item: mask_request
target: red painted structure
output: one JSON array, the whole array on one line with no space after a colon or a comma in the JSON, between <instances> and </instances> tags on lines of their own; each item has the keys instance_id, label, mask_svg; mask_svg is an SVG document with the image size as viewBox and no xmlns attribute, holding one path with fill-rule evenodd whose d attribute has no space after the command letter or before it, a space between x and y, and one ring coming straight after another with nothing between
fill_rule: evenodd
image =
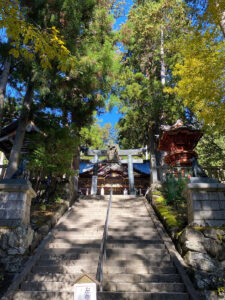
<instances>
[{"instance_id":1,"label":"red painted structure","mask_svg":"<svg viewBox=\"0 0 225 300\"><path fill-rule=\"evenodd\" d=\"M171 126L161 126L162 132L159 141L158 150L163 151L167 151L168 153L164 158L164 162L170 166L174 166L178 164L182 166L191 166L192 164L190 161L191 158L196 157L197 159L197 153L193 150L202 136L202 131L192 126L185 126L181 120L178 120L175 125Z\"/></svg>"}]
</instances>

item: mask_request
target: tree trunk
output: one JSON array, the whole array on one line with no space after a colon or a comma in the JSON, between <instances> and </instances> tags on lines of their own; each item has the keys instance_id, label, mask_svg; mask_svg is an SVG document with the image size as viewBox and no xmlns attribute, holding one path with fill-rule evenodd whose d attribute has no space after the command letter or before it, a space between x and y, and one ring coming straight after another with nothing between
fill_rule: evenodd
<instances>
[{"instance_id":1,"label":"tree trunk","mask_svg":"<svg viewBox=\"0 0 225 300\"><path fill-rule=\"evenodd\" d=\"M0 79L0 134L1 132L2 126L3 110L4 106L4 102L6 87L10 70L11 62L11 57L9 56L5 61L4 66Z\"/></svg>"},{"instance_id":2,"label":"tree trunk","mask_svg":"<svg viewBox=\"0 0 225 300\"><path fill-rule=\"evenodd\" d=\"M16 131L16 134L12 149L11 150L6 176L7 179L10 179L17 170L18 169L19 159L20 154L23 143L26 130L26 128L29 118L30 108L32 101L33 97L34 89L31 83L31 81L28 85L26 93L24 100L20 118L19 120L18 127Z\"/></svg>"},{"instance_id":3,"label":"tree trunk","mask_svg":"<svg viewBox=\"0 0 225 300\"><path fill-rule=\"evenodd\" d=\"M224 36L225 38L225 10L223 13L222 11L220 22L220 26Z\"/></svg>"},{"instance_id":4,"label":"tree trunk","mask_svg":"<svg viewBox=\"0 0 225 300\"><path fill-rule=\"evenodd\" d=\"M165 53L164 48L164 33L162 25L161 27L161 44L160 48L161 58L161 81L162 85L165 85L166 81L166 69L164 57Z\"/></svg>"}]
</instances>

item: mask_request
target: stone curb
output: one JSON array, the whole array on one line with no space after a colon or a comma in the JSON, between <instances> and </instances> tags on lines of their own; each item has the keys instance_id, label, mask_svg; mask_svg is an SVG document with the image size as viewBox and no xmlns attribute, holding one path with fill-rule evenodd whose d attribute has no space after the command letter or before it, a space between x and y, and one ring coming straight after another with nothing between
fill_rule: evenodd
<instances>
[{"instance_id":1,"label":"stone curb","mask_svg":"<svg viewBox=\"0 0 225 300\"><path fill-rule=\"evenodd\" d=\"M200 297L195 289L193 284L189 278L185 270L187 267L181 256L177 251L171 239L164 229L162 224L161 223L158 219L151 205L148 203L146 198L143 198L147 211L148 210L150 217L155 225L159 234L163 241L170 255L173 262L176 267L189 294L191 299L194 300L198 300L201 298Z\"/></svg>"}]
</instances>

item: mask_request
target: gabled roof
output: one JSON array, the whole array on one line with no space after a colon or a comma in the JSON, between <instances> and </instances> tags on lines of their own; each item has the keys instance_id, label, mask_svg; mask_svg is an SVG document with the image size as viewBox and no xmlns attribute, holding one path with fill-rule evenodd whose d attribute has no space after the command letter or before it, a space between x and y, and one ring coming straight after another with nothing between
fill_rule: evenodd
<instances>
[{"instance_id":1,"label":"gabled roof","mask_svg":"<svg viewBox=\"0 0 225 300\"><path fill-rule=\"evenodd\" d=\"M122 170L122 166L127 166L127 163L126 165L124 164L118 168L117 166L116 168L116 164L112 164L112 166L111 168L103 163L101 167L99 169L99 174L107 173L110 171L117 171L119 172L127 175L127 171L126 170ZM150 175L150 163L148 162L144 162L146 163L137 164L139 163L134 163L133 166L134 170L138 172L146 175ZM80 172L78 173L82 174L90 172L93 170L94 164L89 163L85 162L80 162ZM105 168L105 173L104 171Z\"/></svg>"}]
</instances>

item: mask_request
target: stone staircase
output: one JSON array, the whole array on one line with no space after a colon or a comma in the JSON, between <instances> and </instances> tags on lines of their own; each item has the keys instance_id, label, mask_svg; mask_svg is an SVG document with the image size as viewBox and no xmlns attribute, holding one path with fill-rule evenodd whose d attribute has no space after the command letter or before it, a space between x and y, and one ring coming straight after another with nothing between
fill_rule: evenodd
<instances>
[{"instance_id":1,"label":"stone staircase","mask_svg":"<svg viewBox=\"0 0 225 300\"><path fill-rule=\"evenodd\" d=\"M104 262L103 269L103 292L98 292L98 300L124 299L135 300L149 299L154 300L185 300L190 299L180 276L177 271L152 219L147 210L144 202L144 198L132 196L113 196L109 220L109 227L107 243L107 258ZM73 299L73 284L83 269L95 278L97 269L101 242L107 210L109 196L81 197L80 199L72 208L67 216L55 229L53 237L42 252L40 258L12 298L16 300L35 299L57 299L65 300Z\"/></svg>"},{"instance_id":2,"label":"stone staircase","mask_svg":"<svg viewBox=\"0 0 225 300\"><path fill-rule=\"evenodd\" d=\"M114 292L117 299L157 299L164 300L168 299L185 300L190 298L185 291L185 287L172 262L169 254L154 224L149 215L142 198L131 196L113 196L113 200L110 213L107 246L107 258L104 264L103 270L104 286L104 291Z\"/></svg>"},{"instance_id":3,"label":"stone staircase","mask_svg":"<svg viewBox=\"0 0 225 300\"><path fill-rule=\"evenodd\" d=\"M82 274L80 269L83 269L95 278L98 264L99 254L107 210L109 196L98 196L92 197L81 197L77 203L72 207L66 218L57 226L52 239L46 246L40 257L40 259L32 269L32 271L23 282L19 291L15 294L13 299L17 300L26 299L47 299L62 300L73 299L73 285L78 277Z\"/></svg>"}]
</instances>

